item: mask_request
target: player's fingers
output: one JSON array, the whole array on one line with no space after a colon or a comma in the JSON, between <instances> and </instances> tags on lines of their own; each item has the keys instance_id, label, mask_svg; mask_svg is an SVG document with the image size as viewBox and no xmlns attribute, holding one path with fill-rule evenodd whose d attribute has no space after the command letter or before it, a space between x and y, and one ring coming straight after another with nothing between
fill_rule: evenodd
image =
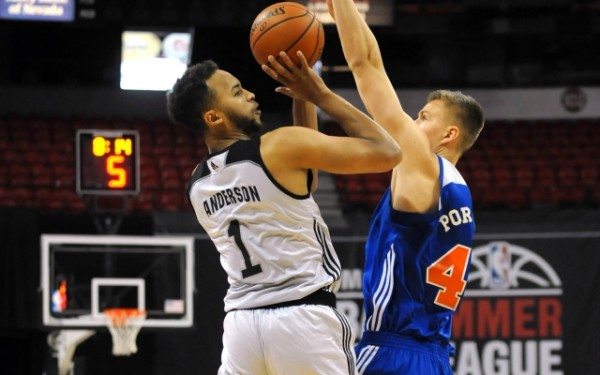
<instances>
[{"instance_id":1,"label":"player's fingers","mask_svg":"<svg viewBox=\"0 0 600 375\"><path fill-rule=\"evenodd\" d=\"M297 51L297 55L299 58L301 63L302 69L306 70L307 69L312 69L309 65L307 60L302 51Z\"/></svg>"},{"instance_id":2,"label":"player's fingers","mask_svg":"<svg viewBox=\"0 0 600 375\"><path fill-rule=\"evenodd\" d=\"M279 80L279 76L277 72L268 65L266 64L262 64L264 65L261 65L262 70L275 80Z\"/></svg>"},{"instance_id":3,"label":"player's fingers","mask_svg":"<svg viewBox=\"0 0 600 375\"><path fill-rule=\"evenodd\" d=\"M278 87L274 90L278 93L280 93L289 97L293 98L293 94L292 90L287 87L281 86L283 87Z\"/></svg>"},{"instance_id":4,"label":"player's fingers","mask_svg":"<svg viewBox=\"0 0 600 375\"><path fill-rule=\"evenodd\" d=\"M286 72L285 70L273 56L269 55L267 59L268 63L261 65L262 70L266 72L270 76L274 79L284 84L290 80L284 74L280 74L280 72Z\"/></svg>"},{"instance_id":5,"label":"player's fingers","mask_svg":"<svg viewBox=\"0 0 600 375\"><path fill-rule=\"evenodd\" d=\"M281 76L285 77L288 80L292 78L292 76L289 70L283 65L281 63L278 59L271 55L269 55L268 58L269 65Z\"/></svg>"},{"instance_id":6,"label":"player's fingers","mask_svg":"<svg viewBox=\"0 0 600 375\"><path fill-rule=\"evenodd\" d=\"M287 53L283 51L282 50L279 54L280 59L284 62L287 68L287 69L293 73L298 71L298 68L293 62Z\"/></svg>"}]
</instances>

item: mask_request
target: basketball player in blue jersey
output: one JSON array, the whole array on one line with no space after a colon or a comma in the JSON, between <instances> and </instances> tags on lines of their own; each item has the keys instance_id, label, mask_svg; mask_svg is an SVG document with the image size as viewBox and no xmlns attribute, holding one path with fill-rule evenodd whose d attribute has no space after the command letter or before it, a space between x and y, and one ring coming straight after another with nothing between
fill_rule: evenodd
<instances>
[{"instance_id":1,"label":"basketball player in blue jersey","mask_svg":"<svg viewBox=\"0 0 600 375\"><path fill-rule=\"evenodd\" d=\"M458 92L440 90L432 92L415 120L406 114L386 73L377 40L351 0L327 0L331 14L335 19L344 54L355 79L360 96L368 111L392 136L402 148L403 159L393 170L390 185L373 213L366 245L363 287L366 318L362 337L356 348L358 369L360 374L430 375L451 374L450 356L453 352L450 342L452 318L460 303L467 281L472 243L475 228L470 191L455 166L462 154L472 146L483 127L484 117L480 104L471 97Z\"/></svg>"},{"instance_id":2,"label":"basketball player in blue jersey","mask_svg":"<svg viewBox=\"0 0 600 375\"><path fill-rule=\"evenodd\" d=\"M311 171L318 169L334 173L362 173L390 170L401 158L400 148L383 128L328 88L300 54L302 66L297 68L286 54L281 53L281 64L270 55L269 64L262 67L267 74L284 85L275 90L294 99L294 121L307 121L296 124L309 126L284 126L262 134L261 113L254 94L244 88L236 77L209 61L190 66L168 94L168 110L173 121L186 125L202 134L209 153L196 168L190 181L189 196L198 220L215 245L228 278L229 288L224 300L226 315L224 322L223 347L219 374L291 374L355 375L356 371L353 346L354 335L346 318L335 309L335 296L340 284L340 262L331 242L328 229L312 196ZM316 118L315 104L340 123L349 137L327 136L315 130Z\"/></svg>"}]
</instances>

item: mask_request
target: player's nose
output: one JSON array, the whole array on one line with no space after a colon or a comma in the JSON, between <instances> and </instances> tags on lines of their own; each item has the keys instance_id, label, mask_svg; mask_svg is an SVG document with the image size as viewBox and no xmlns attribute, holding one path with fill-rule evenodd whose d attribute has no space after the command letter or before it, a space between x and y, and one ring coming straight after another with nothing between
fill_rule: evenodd
<instances>
[{"instance_id":1,"label":"player's nose","mask_svg":"<svg viewBox=\"0 0 600 375\"><path fill-rule=\"evenodd\" d=\"M246 94L246 97L248 101L255 101L255 94L247 90L245 90Z\"/></svg>"}]
</instances>

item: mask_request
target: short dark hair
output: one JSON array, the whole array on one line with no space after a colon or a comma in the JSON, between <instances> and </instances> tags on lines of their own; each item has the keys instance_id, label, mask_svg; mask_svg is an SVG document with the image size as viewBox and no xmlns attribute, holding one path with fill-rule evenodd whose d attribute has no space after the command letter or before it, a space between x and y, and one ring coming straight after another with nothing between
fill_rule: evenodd
<instances>
[{"instance_id":1,"label":"short dark hair","mask_svg":"<svg viewBox=\"0 0 600 375\"><path fill-rule=\"evenodd\" d=\"M464 132L460 144L460 150L462 154L469 149L475 142L484 126L484 114L482 106L474 98L459 91L439 90L435 90L430 93L427 99L427 103L434 100L441 100L454 110L457 119Z\"/></svg>"},{"instance_id":2,"label":"short dark hair","mask_svg":"<svg viewBox=\"0 0 600 375\"><path fill-rule=\"evenodd\" d=\"M172 89L167 92L167 111L170 118L174 123L182 124L204 136L206 125L202 117L203 113L211 108L214 92L207 86L206 81L218 70L218 66L213 60L206 60L202 62L188 67L182 77L177 80Z\"/></svg>"}]
</instances>

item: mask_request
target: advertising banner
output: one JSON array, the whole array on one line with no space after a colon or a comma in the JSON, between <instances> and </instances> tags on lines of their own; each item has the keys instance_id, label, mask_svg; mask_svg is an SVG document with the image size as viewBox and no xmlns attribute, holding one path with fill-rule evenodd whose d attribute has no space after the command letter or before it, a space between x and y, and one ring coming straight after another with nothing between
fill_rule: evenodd
<instances>
[{"instance_id":1,"label":"advertising banner","mask_svg":"<svg viewBox=\"0 0 600 375\"><path fill-rule=\"evenodd\" d=\"M471 253L472 259L469 280L459 308L454 316L452 342L456 349L456 355L453 359L453 368L456 375L539 375L600 374L600 362L596 360L600 347L600 232L541 232L537 233L512 233L478 234ZM362 330L363 319L361 286L364 238L338 237L333 240L344 267L341 289L338 295L338 307L351 321L359 338Z\"/></svg>"}]
</instances>

